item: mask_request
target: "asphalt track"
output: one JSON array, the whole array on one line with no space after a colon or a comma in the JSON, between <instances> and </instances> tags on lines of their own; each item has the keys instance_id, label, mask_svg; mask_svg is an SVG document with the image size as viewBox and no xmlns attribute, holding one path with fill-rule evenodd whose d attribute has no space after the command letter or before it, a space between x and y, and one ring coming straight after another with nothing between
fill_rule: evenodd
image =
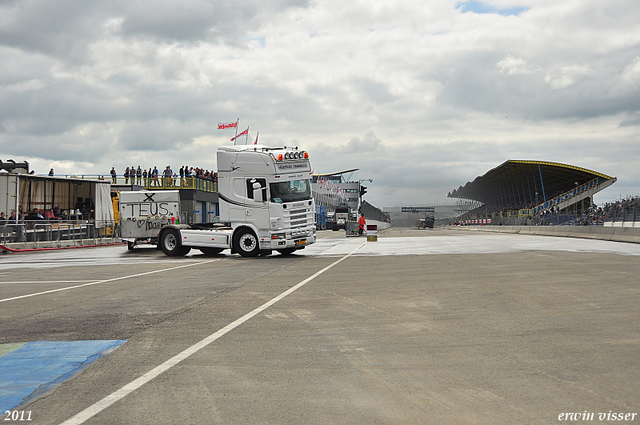
<instances>
[{"instance_id":1,"label":"asphalt track","mask_svg":"<svg viewBox=\"0 0 640 425\"><path fill-rule=\"evenodd\" d=\"M30 341L127 341L60 385L14 409L29 414L33 424L210 424L214 423L269 424L444 424L549 424L580 416L583 423L598 422L639 423L640 319L640 245L553 237L404 229L383 232L376 243L323 231L318 243L293 256L249 259L228 255L206 257L195 251L185 258L169 258L151 248L128 251L121 246L0 256L0 343L12 350Z\"/></svg>"}]
</instances>

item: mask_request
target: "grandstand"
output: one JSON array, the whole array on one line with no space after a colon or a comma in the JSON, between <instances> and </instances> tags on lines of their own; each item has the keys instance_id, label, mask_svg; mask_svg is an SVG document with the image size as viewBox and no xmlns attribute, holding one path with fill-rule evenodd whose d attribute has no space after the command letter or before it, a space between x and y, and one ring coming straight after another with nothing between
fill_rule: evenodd
<instances>
[{"instance_id":1,"label":"grandstand","mask_svg":"<svg viewBox=\"0 0 640 425\"><path fill-rule=\"evenodd\" d=\"M575 166L553 162L525 160L508 160L483 175L448 193L448 197L477 201L483 204L462 217L462 221L484 220L486 224L539 224L540 220L548 220L552 214L556 225L578 220L593 209L593 195L615 183L617 179L601 173Z\"/></svg>"}]
</instances>

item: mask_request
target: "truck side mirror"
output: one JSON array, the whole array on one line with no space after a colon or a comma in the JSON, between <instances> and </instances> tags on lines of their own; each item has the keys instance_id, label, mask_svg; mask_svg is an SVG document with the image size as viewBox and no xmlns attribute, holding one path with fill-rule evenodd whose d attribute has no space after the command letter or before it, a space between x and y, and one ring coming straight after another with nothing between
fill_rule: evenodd
<instances>
[{"instance_id":1,"label":"truck side mirror","mask_svg":"<svg viewBox=\"0 0 640 425\"><path fill-rule=\"evenodd\" d=\"M255 202L265 202L264 198L263 197L263 189L259 182L254 182L253 185L253 198Z\"/></svg>"}]
</instances>

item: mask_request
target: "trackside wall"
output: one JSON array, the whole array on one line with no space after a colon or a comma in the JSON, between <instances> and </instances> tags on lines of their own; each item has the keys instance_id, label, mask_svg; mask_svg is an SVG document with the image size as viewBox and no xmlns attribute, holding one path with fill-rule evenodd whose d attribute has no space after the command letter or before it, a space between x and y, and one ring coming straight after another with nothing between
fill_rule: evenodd
<instances>
[{"instance_id":1,"label":"trackside wall","mask_svg":"<svg viewBox=\"0 0 640 425\"><path fill-rule=\"evenodd\" d=\"M477 231L520 234L550 236L569 237L593 239L621 242L640 243L640 228L618 227L579 226L492 226L466 226L462 227L454 226L447 226L448 229L452 229L466 231Z\"/></svg>"}]
</instances>

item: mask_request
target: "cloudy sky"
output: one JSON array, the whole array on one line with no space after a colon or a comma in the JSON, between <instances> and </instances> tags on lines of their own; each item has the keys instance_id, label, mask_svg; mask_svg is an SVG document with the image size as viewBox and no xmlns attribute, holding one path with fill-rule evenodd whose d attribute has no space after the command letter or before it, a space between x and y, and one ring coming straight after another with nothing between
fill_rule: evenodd
<instances>
[{"instance_id":1,"label":"cloudy sky","mask_svg":"<svg viewBox=\"0 0 640 425\"><path fill-rule=\"evenodd\" d=\"M261 145L297 145L309 152L317 174L359 168L351 179L372 179L366 199L379 207L447 201L446 194L509 159L554 161L584 167L617 177L619 181L596 197L597 203L640 193L640 2L636 0L507 0L466 1L448 0L267 0L118 0L94 2L66 0L1 0L0 11L0 160L28 161L37 173L47 173L52 166L57 174L107 174L112 165L121 173L126 166L158 167L187 165L216 169L216 147L228 144L234 132L217 130L217 123L240 120L240 130L249 127L251 141L259 130Z\"/></svg>"}]
</instances>

